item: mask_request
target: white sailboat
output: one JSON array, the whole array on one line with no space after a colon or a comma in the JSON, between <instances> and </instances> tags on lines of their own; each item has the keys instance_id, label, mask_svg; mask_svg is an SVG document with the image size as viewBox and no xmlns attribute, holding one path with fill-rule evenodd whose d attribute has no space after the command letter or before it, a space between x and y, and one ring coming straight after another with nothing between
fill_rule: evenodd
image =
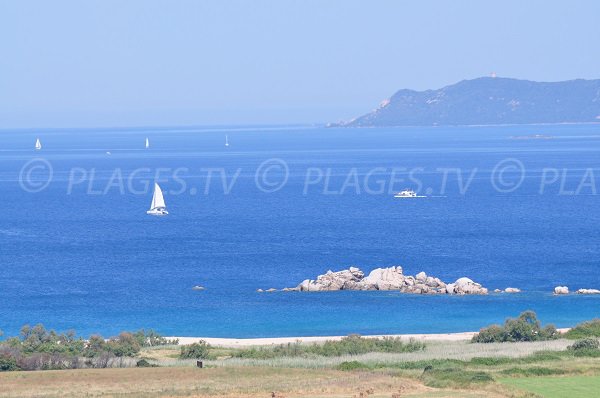
<instances>
[{"instance_id":1,"label":"white sailboat","mask_svg":"<svg viewBox=\"0 0 600 398\"><path fill-rule=\"evenodd\" d=\"M150 210L146 211L148 215L159 216L164 216L169 214L167 210L162 191L159 185L155 182L154 192L151 204Z\"/></svg>"},{"instance_id":2,"label":"white sailboat","mask_svg":"<svg viewBox=\"0 0 600 398\"><path fill-rule=\"evenodd\" d=\"M225 147L229 147L228 136L229 135L226 135L225 140Z\"/></svg>"},{"instance_id":3,"label":"white sailboat","mask_svg":"<svg viewBox=\"0 0 600 398\"><path fill-rule=\"evenodd\" d=\"M149 149L150 145L149 140L146 136L145 143L145 148L148 149Z\"/></svg>"},{"instance_id":4,"label":"white sailboat","mask_svg":"<svg viewBox=\"0 0 600 398\"><path fill-rule=\"evenodd\" d=\"M42 148L42 146L39 138L36 139L35 148L37 150L41 150Z\"/></svg>"}]
</instances>

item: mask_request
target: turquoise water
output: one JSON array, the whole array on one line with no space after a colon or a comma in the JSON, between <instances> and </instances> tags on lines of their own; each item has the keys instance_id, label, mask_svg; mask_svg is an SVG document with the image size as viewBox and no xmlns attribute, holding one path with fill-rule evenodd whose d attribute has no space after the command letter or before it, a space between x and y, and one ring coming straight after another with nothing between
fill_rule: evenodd
<instances>
[{"instance_id":1,"label":"turquoise water","mask_svg":"<svg viewBox=\"0 0 600 398\"><path fill-rule=\"evenodd\" d=\"M565 326L600 315L600 297L552 297L552 287L562 283L572 288L600 288L600 208L596 188L600 174L600 125L568 125L381 129L327 129L316 127L267 127L0 131L0 188L4 211L0 221L0 329L12 335L25 323L42 323L55 329L110 335L125 329L151 328L168 335L238 337L447 332L474 330L527 309L536 310L543 321ZM355 265L365 269L401 264L409 275L423 271L449 282L465 275L490 288L520 287L523 294L479 297L413 296L393 292L255 293L256 288L293 286L318 274ZM145 215L153 193L143 188L158 176L169 210L169 217L156 218ZM410 187L429 197L415 200L393 199L393 192ZM513 139L540 133L552 139ZM32 150L37 136L42 140L43 151ZM151 149L143 150L145 136L150 138ZM195 284L207 287L204 291L191 290ZM232 146L223 146L226 133Z\"/></svg>"}]
</instances>

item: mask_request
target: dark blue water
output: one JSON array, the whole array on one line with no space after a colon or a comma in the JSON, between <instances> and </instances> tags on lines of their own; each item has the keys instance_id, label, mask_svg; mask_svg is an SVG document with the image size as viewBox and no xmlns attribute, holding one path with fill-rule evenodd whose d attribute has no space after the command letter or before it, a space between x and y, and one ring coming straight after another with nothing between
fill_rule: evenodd
<instances>
[{"instance_id":1,"label":"dark blue water","mask_svg":"<svg viewBox=\"0 0 600 398\"><path fill-rule=\"evenodd\" d=\"M451 128L339 129L300 127L128 129L0 132L0 329L12 335L25 323L39 323L61 330L73 328L85 335L98 332L108 336L125 329L152 328L169 335L240 337L471 331L531 308L545 321L564 327L600 315L600 297L552 297L551 290L560 283L576 288L600 288L600 195L600 126L590 125ZM293 286L318 274L355 265L364 269L400 264L408 275L423 271L449 282L465 275L490 288L520 287L524 294L479 297L415 296L391 292L255 293L256 288ZM153 193L143 188L158 176L171 215L162 219L145 215ZM41 169L20 172L33 158L42 158L54 169L49 185L38 193L25 191L19 179L42 184L49 174ZM409 200L393 199L393 192L410 187L429 197ZM540 133L553 139L510 139ZM39 135L44 149L36 153L32 146ZM152 148L143 150L144 137L150 137ZM194 285L206 286L206 291L192 291ZM232 146L224 148L225 134Z\"/></svg>"}]
</instances>

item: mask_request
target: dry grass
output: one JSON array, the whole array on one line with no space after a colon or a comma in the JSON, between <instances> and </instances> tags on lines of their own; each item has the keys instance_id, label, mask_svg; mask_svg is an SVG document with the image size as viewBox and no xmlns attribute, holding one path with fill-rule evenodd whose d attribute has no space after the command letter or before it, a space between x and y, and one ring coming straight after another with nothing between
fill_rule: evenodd
<instances>
[{"instance_id":1,"label":"dry grass","mask_svg":"<svg viewBox=\"0 0 600 398\"><path fill-rule=\"evenodd\" d=\"M353 356L329 357L286 357L263 360L259 359L247 359L233 358L206 362L212 366L263 366L297 368L322 369L334 367L345 361L358 361L370 365L376 364L381 365L435 359L446 359L469 360L475 357L496 357L500 356L515 357L522 357L530 355L537 351L549 350L554 351L565 350L572 341L562 339L557 340L534 342L474 344L465 341L443 342L428 342L425 350L408 353L371 353ZM192 363L163 356L157 361L162 366L184 366Z\"/></svg>"},{"instance_id":2,"label":"dry grass","mask_svg":"<svg viewBox=\"0 0 600 398\"><path fill-rule=\"evenodd\" d=\"M0 397L38 398L47 397L173 397L181 396L196 397L218 397L245 398L272 397L271 392L275 392L277 397L293 398L298 397L360 397L362 391L364 397L377 398L397 396L406 397L453 397L502 396L491 392L438 390L425 387L418 381L400 377L392 372L344 372L331 370L285 369L263 368L218 368L200 369L188 367L170 368L95 369L25 372L12 372L0 373Z\"/></svg>"}]
</instances>

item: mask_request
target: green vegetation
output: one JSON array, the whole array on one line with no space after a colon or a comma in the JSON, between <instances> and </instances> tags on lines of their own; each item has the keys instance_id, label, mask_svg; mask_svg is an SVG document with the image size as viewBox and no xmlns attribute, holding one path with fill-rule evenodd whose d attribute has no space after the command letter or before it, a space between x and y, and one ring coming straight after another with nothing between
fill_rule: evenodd
<instances>
[{"instance_id":1,"label":"green vegetation","mask_svg":"<svg viewBox=\"0 0 600 398\"><path fill-rule=\"evenodd\" d=\"M486 328L481 329L481 331L472 338L472 342L479 343L539 341L554 339L559 338L559 333L553 325L547 325L542 328L540 322L533 311L526 311L520 314L518 318L510 318L506 320L503 326L497 325L492 325Z\"/></svg>"},{"instance_id":2,"label":"green vegetation","mask_svg":"<svg viewBox=\"0 0 600 398\"><path fill-rule=\"evenodd\" d=\"M600 345L597 339L590 338L586 338L586 339L579 340L577 341L573 344L567 347L568 350L576 351L589 350L598 350L600 346Z\"/></svg>"},{"instance_id":3,"label":"green vegetation","mask_svg":"<svg viewBox=\"0 0 600 398\"><path fill-rule=\"evenodd\" d=\"M136 367L158 367L158 365L154 364L152 364L145 359L141 359L136 362Z\"/></svg>"},{"instance_id":4,"label":"green vegetation","mask_svg":"<svg viewBox=\"0 0 600 398\"><path fill-rule=\"evenodd\" d=\"M560 377L540 377L500 379L500 383L533 393L546 398L562 398L566 397L573 398L586 398L596 396L598 391L600 391L600 376L564 376Z\"/></svg>"},{"instance_id":5,"label":"green vegetation","mask_svg":"<svg viewBox=\"0 0 600 398\"><path fill-rule=\"evenodd\" d=\"M19 367L16 361L16 359L4 353L3 353L1 354L0 355L0 371L10 371L19 370Z\"/></svg>"},{"instance_id":6,"label":"green vegetation","mask_svg":"<svg viewBox=\"0 0 600 398\"><path fill-rule=\"evenodd\" d=\"M592 337L600 338L600 319L595 319L590 321L584 322L577 325L564 334L564 337L570 339L581 339L585 338Z\"/></svg>"},{"instance_id":7,"label":"green vegetation","mask_svg":"<svg viewBox=\"0 0 600 398\"><path fill-rule=\"evenodd\" d=\"M355 370L360 369L369 369L369 366L361 362L357 361L346 361L337 366L337 369L347 371Z\"/></svg>"},{"instance_id":8,"label":"green vegetation","mask_svg":"<svg viewBox=\"0 0 600 398\"><path fill-rule=\"evenodd\" d=\"M474 383L486 383L495 380L488 373L480 371L473 371L456 368L443 369L429 368L423 372L421 378L426 386L438 388L445 388L449 387L456 388L465 388Z\"/></svg>"},{"instance_id":9,"label":"green vegetation","mask_svg":"<svg viewBox=\"0 0 600 398\"><path fill-rule=\"evenodd\" d=\"M563 375L568 372L563 369L557 369L542 367L538 367L520 368L512 367L501 371L502 375L519 376L525 377L540 376Z\"/></svg>"},{"instance_id":10,"label":"green vegetation","mask_svg":"<svg viewBox=\"0 0 600 398\"><path fill-rule=\"evenodd\" d=\"M85 367L97 367L101 368L114 365L123 366L123 358L134 358L143 347L171 344L175 344L178 342L168 340L151 330L147 331L141 330L135 333L123 332L118 335L107 340L97 335L92 335L88 341L76 336L75 332L58 333L53 330L47 330L43 325L39 324L33 327L26 325L22 327L19 336L8 338L0 343L0 371L23 370L73 369Z\"/></svg>"},{"instance_id":11,"label":"green vegetation","mask_svg":"<svg viewBox=\"0 0 600 398\"><path fill-rule=\"evenodd\" d=\"M184 346L181 347L181 351L179 357L182 359L205 359L209 358L210 345L203 340L199 341L199 342Z\"/></svg>"},{"instance_id":12,"label":"green vegetation","mask_svg":"<svg viewBox=\"0 0 600 398\"><path fill-rule=\"evenodd\" d=\"M364 338L359 335L350 335L338 341L330 340L323 343L307 344L302 344L298 342L265 347L252 348L237 350L231 355L238 358L269 359L283 357L293 357L312 356L335 357L347 355L356 355L374 352L393 353L397 353L421 351L425 349L425 343L412 339L406 342L400 338L391 337L377 338Z\"/></svg>"}]
</instances>

